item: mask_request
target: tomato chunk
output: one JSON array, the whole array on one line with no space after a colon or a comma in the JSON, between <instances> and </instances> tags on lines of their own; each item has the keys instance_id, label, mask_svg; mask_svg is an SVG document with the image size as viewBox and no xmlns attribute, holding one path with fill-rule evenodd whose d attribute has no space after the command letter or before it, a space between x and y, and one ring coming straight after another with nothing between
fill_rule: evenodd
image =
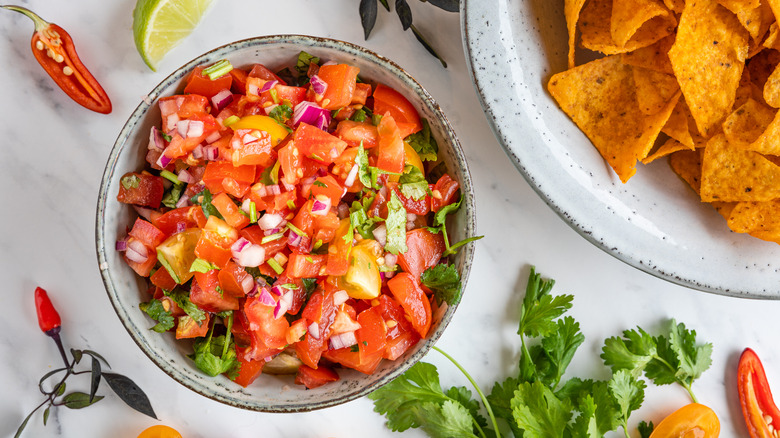
<instances>
[{"instance_id":1,"label":"tomato chunk","mask_svg":"<svg viewBox=\"0 0 780 438\"><path fill-rule=\"evenodd\" d=\"M295 380L295 384L300 384L305 386L309 389L313 389L321 386L327 383L337 381L340 379L336 372L329 368L321 366L315 369L305 365L301 365L298 370Z\"/></svg>"},{"instance_id":2,"label":"tomato chunk","mask_svg":"<svg viewBox=\"0 0 780 438\"><path fill-rule=\"evenodd\" d=\"M146 173L140 173L128 172L120 180L119 193L116 200L123 203L158 209L164 194L164 185L163 178Z\"/></svg>"},{"instance_id":3,"label":"tomato chunk","mask_svg":"<svg viewBox=\"0 0 780 438\"><path fill-rule=\"evenodd\" d=\"M382 115L387 113L391 114L397 123L402 123L411 125L408 129L408 134L419 132L422 128L422 124L419 115L413 105L399 92L389 87L382 84L377 84L373 94L374 102L374 113Z\"/></svg>"},{"instance_id":4,"label":"tomato chunk","mask_svg":"<svg viewBox=\"0 0 780 438\"><path fill-rule=\"evenodd\" d=\"M393 295L401 305L406 313L409 317L414 328L419 335L424 338L426 337L430 328L432 317L432 313L430 303L425 295L416 279L410 273L401 272L388 281L388 286Z\"/></svg>"},{"instance_id":5,"label":"tomato chunk","mask_svg":"<svg viewBox=\"0 0 780 438\"><path fill-rule=\"evenodd\" d=\"M442 234L435 234L429 231L425 228L419 228L407 232L406 238L408 251L404 253L399 253L398 258L398 262L402 269L410 274L419 281L421 275L425 270L438 264L445 249L445 246Z\"/></svg>"}]
</instances>

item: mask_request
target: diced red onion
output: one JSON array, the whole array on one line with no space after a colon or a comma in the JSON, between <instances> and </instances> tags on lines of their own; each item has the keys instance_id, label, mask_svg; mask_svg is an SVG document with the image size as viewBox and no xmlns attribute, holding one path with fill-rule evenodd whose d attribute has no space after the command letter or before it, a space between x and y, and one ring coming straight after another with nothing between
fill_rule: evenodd
<instances>
[{"instance_id":1,"label":"diced red onion","mask_svg":"<svg viewBox=\"0 0 780 438\"><path fill-rule=\"evenodd\" d=\"M274 184L276 185L272 185L266 186L266 189L269 195L277 195L281 194L281 190L278 184Z\"/></svg>"},{"instance_id":2,"label":"diced red onion","mask_svg":"<svg viewBox=\"0 0 780 438\"><path fill-rule=\"evenodd\" d=\"M282 184L284 187L287 192L295 190L295 186L296 185L287 183L284 179L281 179Z\"/></svg>"},{"instance_id":3,"label":"diced red onion","mask_svg":"<svg viewBox=\"0 0 780 438\"><path fill-rule=\"evenodd\" d=\"M321 167L317 170L317 174L319 177L323 177L328 175L328 171L326 167Z\"/></svg>"},{"instance_id":4,"label":"diced red onion","mask_svg":"<svg viewBox=\"0 0 780 438\"><path fill-rule=\"evenodd\" d=\"M278 297L280 297L284 294L285 290L285 289L278 285L274 285L271 289L271 293L272 293Z\"/></svg>"},{"instance_id":5,"label":"diced red onion","mask_svg":"<svg viewBox=\"0 0 780 438\"><path fill-rule=\"evenodd\" d=\"M186 169L182 169L178 174L177 177L179 180L187 184L195 182L194 178Z\"/></svg>"},{"instance_id":6,"label":"diced red onion","mask_svg":"<svg viewBox=\"0 0 780 438\"><path fill-rule=\"evenodd\" d=\"M249 198L247 198L243 200L241 206L241 210L248 214L251 212L250 203L253 201Z\"/></svg>"},{"instance_id":7,"label":"diced red onion","mask_svg":"<svg viewBox=\"0 0 780 438\"><path fill-rule=\"evenodd\" d=\"M187 120L181 120L176 123L176 129L178 133L182 138L186 138L190 122Z\"/></svg>"},{"instance_id":8,"label":"diced red onion","mask_svg":"<svg viewBox=\"0 0 780 438\"><path fill-rule=\"evenodd\" d=\"M308 326L307 330L310 335L314 338L318 340L319 340L321 335L320 332L320 328L318 323L317 322L313 322Z\"/></svg>"},{"instance_id":9,"label":"diced red onion","mask_svg":"<svg viewBox=\"0 0 780 438\"><path fill-rule=\"evenodd\" d=\"M163 151L165 147L164 141L161 130L155 126L150 129L150 135L148 149L151 150Z\"/></svg>"},{"instance_id":10,"label":"diced red onion","mask_svg":"<svg viewBox=\"0 0 780 438\"><path fill-rule=\"evenodd\" d=\"M127 243L127 247L125 252L125 256L130 260L137 263L145 263L148 259L148 250L145 245L141 242L135 239L129 239Z\"/></svg>"},{"instance_id":11,"label":"diced red onion","mask_svg":"<svg viewBox=\"0 0 780 438\"><path fill-rule=\"evenodd\" d=\"M260 93L262 93L270 90L280 82L277 80L270 80L272 81L267 81L265 82L260 90Z\"/></svg>"},{"instance_id":12,"label":"diced red onion","mask_svg":"<svg viewBox=\"0 0 780 438\"><path fill-rule=\"evenodd\" d=\"M359 166L356 164L354 164L346 178L344 184L347 187L352 187L356 179L358 171Z\"/></svg>"},{"instance_id":13,"label":"diced red onion","mask_svg":"<svg viewBox=\"0 0 780 438\"><path fill-rule=\"evenodd\" d=\"M266 230L270 230L275 228L282 222L283 218L280 214L274 213L266 213L259 218L257 222L261 229Z\"/></svg>"},{"instance_id":14,"label":"diced red onion","mask_svg":"<svg viewBox=\"0 0 780 438\"><path fill-rule=\"evenodd\" d=\"M206 137L205 141L207 144L211 144L221 139L222 135L219 131L215 131L215 132Z\"/></svg>"},{"instance_id":15,"label":"diced red onion","mask_svg":"<svg viewBox=\"0 0 780 438\"><path fill-rule=\"evenodd\" d=\"M169 99L159 100L159 106L162 116L165 117L169 115L174 114L178 111L178 107L175 101Z\"/></svg>"},{"instance_id":16,"label":"diced red onion","mask_svg":"<svg viewBox=\"0 0 780 438\"><path fill-rule=\"evenodd\" d=\"M219 150L217 147L211 146L205 146L203 149L204 158L209 161L215 161L219 156Z\"/></svg>"},{"instance_id":17,"label":"diced red onion","mask_svg":"<svg viewBox=\"0 0 780 438\"><path fill-rule=\"evenodd\" d=\"M330 112L321 112L313 125L321 130L326 131L329 126L331 121L331 117Z\"/></svg>"},{"instance_id":18,"label":"diced red onion","mask_svg":"<svg viewBox=\"0 0 780 438\"><path fill-rule=\"evenodd\" d=\"M161 168L163 169L167 167L170 163L173 160L167 156L166 156L165 152L163 152L158 159L156 164Z\"/></svg>"},{"instance_id":19,"label":"diced red onion","mask_svg":"<svg viewBox=\"0 0 780 438\"><path fill-rule=\"evenodd\" d=\"M203 158L204 154L204 148L202 144L200 144L195 147L191 153L193 158L197 160Z\"/></svg>"},{"instance_id":20,"label":"diced red onion","mask_svg":"<svg viewBox=\"0 0 780 438\"><path fill-rule=\"evenodd\" d=\"M316 177L315 176L311 176L301 180L301 184L302 186L311 185L316 181Z\"/></svg>"},{"instance_id":21,"label":"diced red onion","mask_svg":"<svg viewBox=\"0 0 780 438\"><path fill-rule=\"evenodd\" d=\"M254 280L252 276L247 274L248 275L245 275L241 282L241 287L245 294L246 294L250 293L255 286L255 284Z\"/></svg>"},{"instance_id":22,"label":"diced red onion","mask_svg":"<svg viewBox=\"0 0 780 438\"><path fill-rule=\"evenodd\" d=\"M180 120L179 116L174 111L174 113L168 116L166 120L166 122L165 131L169 133L177 128L177 125Z\"/></svg>"},{"instance_id":23,"label":"diced red onion","mask_svg":"<svg viewBox=\"0 0 780 438\"><path fill-rule=\"evenodd\" d=\"M261 183L259 183L252 187L252 191L254 191L258 196L263 197L264 197L268 195L266 186Z\"/></svg>"},{"instance_id":24,"label":"diced red onion","mask_svg":"<svg viewBox=\"0 0 780 438\"><path fill-rule=\"evenodd\" d=\"M134 210L136 211L138 215L151 222L151 215L153 211L154 210L145 207L141 207L136 205L133 205Z\"/></svg>"},{"instance_id":25,"label":"diced red onion","mask_svg":"<svg viewBox=\"0 0 780 438\"><path fill-rule=\"evenodd\" d=\"M322 197L322 199L318 199L319 197L314 199L312 206L312 215L323 216L327 214L330 210L331 205L331 201L329 197Z\"/></svg>"},{"instance_id":26,"label":"diced red onion","mask_svg":"<svg viewBox=\"0 0 780 438\"><path fill-rule=\"evenodd\" d=\"M127 247L127 241L124 239L120 239L122 240L117 240L116 243L115 249L118 251L123 252L121 251L126 251Z\"/></svg>"},{"instance_id":27,"label":"diced red onion","mask_svg":"<svg viewBox=\"0 0 780 438\"><path fill-rule=\"evenodd\" d=\"M302 237L292 230L290 230L288 237L288 244L293 247L299 247L302 241Z\"/></svg>"},{"instance_id":28,"label":"diced red onion","mask_svg":"<svg viewBox=\"0 0 780 438\"><path fill-rule=\"evenodd\" d=\"M175 205L177 209L178 208L186 207L190 205L190 201L189 197L182 195Z\"/></svg>"},{"instance_id":29,"label":"diced red onion","mask_svg":"<svg viewBox=\"0 0 780 438\"><path fill-rule=\"evenodd\" d=\"M269 286L266 280L262 277L257 277L256 279L255 277L255 282L258 286L259 287L267 287Z\"/></svg>"},{"instance_id":30,"label":"diced red onion","mask_svg":"<svg viewBox=\"0 0 780 438\"><path fill-rule=\"evenodd\" d=\"M259 95L260 88L255 84L254 83L250 83L246 85L247 94L258 95Z\"/></svg>"},{"instance_id":31,"label":"diced red onion","mask_svg":"<svg viewBox=\"0 0 780 438\"><path fill-rule=\"evenodd\" d=\"M241 236L231 247L231 253L233 257L240 266L247 267L256 267L263 263L265 258L265 251L263 247L251 243Z\"/></svg>"},{"instance_id":32,"label":"diced red onion","mask_svg":"<svg viewBox=\"0 0 780 438\"><path fill-rule=\"evenodd\" d=\"M217 109L217 111L220 111L230 104L233 100L233 95L229 89L223 89L216 94L211 98L212 102Z\"/></svg>"},{"instance_id":33,"label":"diced red onion","mask_svg":"<svg viewBox=\"0 0 780 438\"><path fill-rule=\"evenodd\" d=\"M288 290L286 293L281 296L279 300L276 304L274 311L274 318L278 319L286 313L290 308L292 304L294 296L292 291Z\"/></svg>"},{"instance_id":34,"label":"diced red onion","mask_svg":"<svg viewBox=\"0 0 780 438\"><path fill-rule=\"evenodd\" d=\"M312 125L316 124L319 117L323 113L327 114L329 124L330 112L327 110L320 107L315 103L307 101L303 101L295 106L293 113L293 124L297 125L302 122Z\"/></svg>"},{"instance_id":35,"label":"diced red onion","mask_svg":"<svg viewBox=\"0 0 780 438\"><path fill-rule=\"evenodd\" d=\"M276 301L272 295L271 294L268 288L266 287L259 291L258 299L260 303L265 305L272 306L276 305Z\"/></svg>"},{"instance_id":36,"label":"diced red onion","mask_svg":"<svg viewBox=\"0 0 780 438\"><path fill-rule=\"evenodd\" d=\"M333 297L334 305L338 306L346 302L349 298L349 297L348 293L344 290L339 290L335 292L334 291Z\"/></svg>"},{"instance_id":37,"label":"diced red onion","mask_svg":"<svg viewBox=\"0 0 780 438\"><path fill-rule=\"evenodd\" d=\"M313 75L310 79L310 83L314 92L320 96L324 95L325 91L327 90L328 84L317 75Z\"/></svg>"},{"instance_id":38,"label":"diced red onion","mask_svg":"<svg viewBox=\"0 0 780 438\"><path fill-rule=\"evenodd\" d=\"M386 267L391 268L395 267L397 263L397 260L398 256L387 251L384 255L385 265Z\"/></svg>"},{"instance_id":39,"label":"diced red onion","mask_svg":"<svg viewBox=\"0 0 780 438\"><path fill-rule=\"evenodd\" d=\"M387 244L387 230L385 224L381 224L375 228L372 232L373 235L379 244L383 247Z\"/></svg>"},{"instance_id":40,"label":"diced red onion","mask_svg":"<svg viewBox=\"0 0 780 438\"><path fill-rule=\"evenodd\" d=\"M340 219L344 219L349 216L349 207L346 203L342 202L337 206L337 214L339 218Z\"/></svg>"},{"instance_id":41,"label":"diced red onion","mask_svg":"<svg viewBox=\"0 0 780 438\"><path fill-rule=\"evenodd\" d=\"M329 340L329 345L330 349L340 349L352 346L357 344L357 340L354 331L350 332L347 332L332 336Z\"/></svg>"},{"instance_id":42,"label":"diced red onion","mask_svg":"<svg viewBox=\"0 0 780 438\"><path fill-rule=\"evenodd\" d=\"M203 121L197 120L190 120L189 123L186 135L187 138L194 138L202 136L205 130L205 125Z\"/></svg>"}]
</instances>

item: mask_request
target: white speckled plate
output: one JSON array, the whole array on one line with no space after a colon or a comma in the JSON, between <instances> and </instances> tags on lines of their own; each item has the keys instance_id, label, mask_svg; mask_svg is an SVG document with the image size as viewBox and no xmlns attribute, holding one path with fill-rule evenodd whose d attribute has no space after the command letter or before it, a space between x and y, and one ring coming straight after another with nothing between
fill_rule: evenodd
<instances>
[{"instance_id":1,"label":"white speckled plate","mask_svg":"<svg viewBox=\"0 0 780 438\"><path fill-rule=\"evenodd\" d=\"M730 231L721 216L704 203L672 172L665 159L646 166L639 165L637 173L627 184L622 184L586 137L560 109L545 89L551 75L566 68L567 35L562 0L463 0L461 8L463 38L475 86L497 138L522 174L548 204L581 235L600 248L634 267L669 281L704 291L733 296L780 300L780 246Z\"/></svg>"}]
</instances>

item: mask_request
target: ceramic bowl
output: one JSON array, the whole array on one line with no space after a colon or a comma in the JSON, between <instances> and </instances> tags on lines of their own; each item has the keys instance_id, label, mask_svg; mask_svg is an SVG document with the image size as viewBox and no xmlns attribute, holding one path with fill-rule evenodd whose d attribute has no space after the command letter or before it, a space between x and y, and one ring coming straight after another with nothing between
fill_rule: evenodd
<instances>
[{"instance_id":1,"label":"ceramic bowl","mask_svg":"<svg viewBox=\"0 0 780 438\"><path fill-rule=\"evenodd\" d=\"M567 68L567 34L563 2L543 0L485 2L480 0L463 0L461 13L464 44L475 86L496 136L511 160L538 194L575 230L595 245L628 264L665 280L699 290L730 296L780 300L780 245L729 231L724 219L709 205L704 203L670 168L666 159L659 159L649 165L638 165L637 172L626 184L622 184L589 140L560 108L545 88L551 76ZM588 54L582 52L578 64L588 61Z\"/></svg>"},{"instance_id":2,"label":"ceramic bowl","mask_svg":"<svg viewBox=\"0 0 780 438\"><path fill-rule=\"evenodd\" d=\"M422 358L441 335L452 318L457 306L451 306L435 318L429 337L395 361L383 361L373 375L365 375L353 370L339 369L340 381L311 390L294 384L292 376L261 375L249 388L243 388L222 375L212 378L200 372L186 355L191 353L191 345L175 340L171 333L159 334L150 330L152 322L139 308L139 302L148 300L145 279L138 277L126 264L115 248L115 240L122 237L136 217L134 209L116 200L121 177L125 172L143 170L149 130L161 119L156 99L181 92L183 81L194 67L224 59L239 67L259 62L270 67L291 66L301 49L323 59L346 63L359 67L361 77L371 81L380 82L398 90L412 102L422 116L428 120L450 174L460 182L464 200L463 206L451 220L450 228L453 241L472 237L476 229L472 185L466 161L453 129L436 102L422 86L400 67L388 59L359 46L335 40L294 35L260 37L231 43L208 52L194 59L170 75L151 91L131 115L119 134L108 159L101 184L97 208L96 239L99 268L109 298L120 320L139 347L156 365L181 384L206 397L236 407L265 412L301 412L337 405L364 395L389 382ZM468 277L474 250L472 245L467 245L452 260L459 271L464 284Z\"/></svg>"}]
</instances>

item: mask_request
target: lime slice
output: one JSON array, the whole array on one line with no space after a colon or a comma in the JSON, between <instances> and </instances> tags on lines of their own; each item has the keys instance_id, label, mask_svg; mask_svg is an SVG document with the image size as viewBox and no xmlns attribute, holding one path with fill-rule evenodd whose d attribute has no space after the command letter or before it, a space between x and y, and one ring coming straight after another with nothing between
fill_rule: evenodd
<instances>
[{"instance_id":1,"label":"lime slice","mask_svg":"<svg viewBox=\"0 0 780 438\"><path fill-rule=\"evenodd\" d=\"M213 0L138 0L133 15L133 28L135 44L145 63L155 72L159 61L193 31L205 14Z\"/></svg>"}]
</instances>

